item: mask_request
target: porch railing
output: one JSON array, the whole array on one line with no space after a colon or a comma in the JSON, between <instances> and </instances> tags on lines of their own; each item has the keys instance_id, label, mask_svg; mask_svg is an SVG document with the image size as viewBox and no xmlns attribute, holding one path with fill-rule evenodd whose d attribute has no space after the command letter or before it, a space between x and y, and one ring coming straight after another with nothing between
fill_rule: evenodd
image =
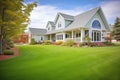
<instances>
[{"instance_id":1,"label":"porch railing","mask_svg":"<svg viewBox=\"0 0 120 80\"><path fill-rule=\"evenodd\" d=\"M81 42L81 38L65 38L65 42L66 41L70 39L74 40L74 42Z\"/></svg>"}]
</instances>

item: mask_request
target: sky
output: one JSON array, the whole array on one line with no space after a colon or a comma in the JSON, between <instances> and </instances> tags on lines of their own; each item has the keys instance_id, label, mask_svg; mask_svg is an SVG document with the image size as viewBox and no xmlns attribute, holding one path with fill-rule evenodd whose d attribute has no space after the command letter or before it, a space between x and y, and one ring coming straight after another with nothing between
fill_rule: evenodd
<instances>
[{"instance_id":1,"label":"sky","mask_svg":"<svg viewBox=\"0 0 120 80\"><path fill-rule=\"evenodd\" d=\"M36 1L38 5L39 6L35 7L31 13L30 20L31 18L31 21L29 25L28 26L28 27L37 28L45 28L48 21L54 21L55 18L57 13L60 12L68 14L75 16L75 15L80 14L84 12L97 7L101 7L108 22L108 24L114 24L114 22L116 18L116 17L120 17L120 0L25 0L25 3L30 3L34 1Z\"/></svg>"}]
</instances>

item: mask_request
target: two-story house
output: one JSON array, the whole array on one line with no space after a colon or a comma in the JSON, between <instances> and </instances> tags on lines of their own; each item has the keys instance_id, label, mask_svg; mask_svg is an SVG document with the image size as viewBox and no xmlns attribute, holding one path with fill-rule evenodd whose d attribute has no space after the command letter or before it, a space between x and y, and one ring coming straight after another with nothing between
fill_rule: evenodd
<instances>
[{"instance_id":1,"label":"two-story house","mask_svg":"<svg viewBox=\"0 0 120 80\"><path fill-rule=\"evenodd\" d=\"M107 32L109 32L110 31L109 26L105 17L101 8L100 7L96 7L98 8L95 8L91 10L85 12L81 14L79 14L75 16L70 15L66 14L60 13L57 14L55 20L53 21L48 21L47 25L46 26L46 32L43 34L41 35L44 35L44 40L57 41L66 41L67 39L71 39L75 41L76 42L84 42L84 38L87 34L91 39L91 42L104 42L106 37ZM42 32L37 32L40 33Z\"/></svg>"}]
</instances>

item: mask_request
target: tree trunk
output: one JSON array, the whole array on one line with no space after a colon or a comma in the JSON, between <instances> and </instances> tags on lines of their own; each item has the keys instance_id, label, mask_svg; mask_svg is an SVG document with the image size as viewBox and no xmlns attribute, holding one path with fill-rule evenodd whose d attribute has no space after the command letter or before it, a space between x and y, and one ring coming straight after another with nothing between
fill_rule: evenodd
<instances>
[{"instance_id":1,"label":"tree trunk","mask_svg":"<svg viewBox=\"0 0 120 80\"><path fill-rule=\"evenodd\" d=\"M0 33L0 54L3 54L3 26L1 26Z\"/></svg>"},{"instance_id":2,"label":"tree trunk","mask_svg":"<svg viewBox=\"0 0 120 80\"><path fill-rule=\"evenodd\" d=\"M1 15L2 13L2 17L1 21L2 19L2 24L0 28L0 54L3 54L3 32L4 28L3 30L4 24L3 25L4 19L4 12L5 8L2 8L1 13L2 11Z\"/></svg>"}]
</instances>

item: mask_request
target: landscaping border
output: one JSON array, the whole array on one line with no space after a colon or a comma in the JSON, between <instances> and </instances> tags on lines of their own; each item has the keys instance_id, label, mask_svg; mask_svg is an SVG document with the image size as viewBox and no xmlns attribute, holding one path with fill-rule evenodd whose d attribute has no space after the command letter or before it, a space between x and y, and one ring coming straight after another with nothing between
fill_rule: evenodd
<instances>
[{"instance_id":1,"label":"landscaping border","mask_svg":"<svg viewBox=\"0 0 120 80\"><path fill-rule=\"evenodd\" d=\"M12 55L0 55L0 61L9 59L15 57L19 55L19 51L17 47L12 48L10 49L15 53Z\"/></svg>"}]
</instances>

